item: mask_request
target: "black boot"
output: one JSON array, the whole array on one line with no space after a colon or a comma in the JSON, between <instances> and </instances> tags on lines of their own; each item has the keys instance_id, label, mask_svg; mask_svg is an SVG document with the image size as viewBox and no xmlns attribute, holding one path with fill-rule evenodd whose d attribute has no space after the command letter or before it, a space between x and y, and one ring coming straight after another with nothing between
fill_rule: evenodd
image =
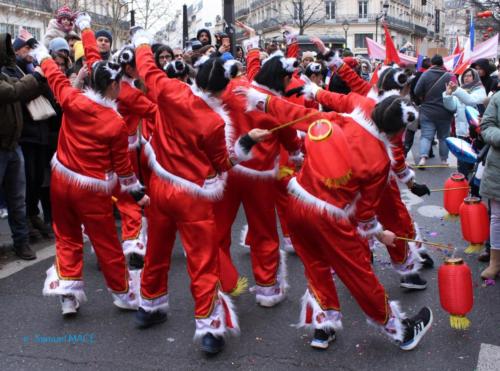
<instances>
[{"instance_id":1,"label":"black boot","mask_svg":"<svg viewBox=\"0 0 500 371\"><path fill-rule=\"evenodd\" d=\"M50 224L46 224L39 216L32 216L29 218L32 226L39 231L42 236L46 238L52 238L54 237L52 228L51 228Z\"/></svg>"},{"instance_id":2,"label":"black boot","mask_svg":"<svg viewBox=\"0 0 500 371\"><path fill-rule=\"evenodd\" d=\"M32 260L36 259L36 254L34 250L30 247L28 243L26 243L19 246L15 247L14 248L15 253L20 259L27 260Z\"/></svg>"},{"instance_id":3,"label":"black boot","mask_svg":"<svg viewBox=\"0 0 500 371\"><path fill-rule=\"evenodd\" d=\"M129 259L129 264L130 268L138 270L138 269L142 269L144 265L144 258L140 255L135 253L131 253Z\"/></svg>"},{"instance_id":4,"label":"black boot","mask_svg":"<svg viewBox=\"0 0 500 371\"><path fill-rule=\"evenodd\" d=\"M162 323L167 320L167 315L166 311L158 310L150 312L145 311L143 308L139 307L135 315L135 322L137 326L142 329L150 327L154 325Z\"/></svg>"}]
</instances>

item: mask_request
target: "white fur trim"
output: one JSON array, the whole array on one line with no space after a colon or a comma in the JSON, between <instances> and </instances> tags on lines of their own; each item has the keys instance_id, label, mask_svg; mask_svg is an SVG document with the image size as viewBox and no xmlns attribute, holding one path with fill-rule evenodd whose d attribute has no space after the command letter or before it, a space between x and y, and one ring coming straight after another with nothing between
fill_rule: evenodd
<instances>
[{"instance_id":1,"label":"white fur trim","mask_svg":"<svg viewBox=\"0 0 500 371\"><path fill-rule=\"evenodd\" d=\"M393 156L392 149L392 145L386 135L380 132L372 120L366 116L365 112L360 107L356 107L350 114L341 114L344 116L350 117L357 123L369 132L373 136L384 144L388 156L391 162L391 165L395 164L395 160Z\"/></svg>"},{"instance_id":2,"label":"white fur trim","mask_svg":"<svg viewBox=\"0 0 500 371\"><path fill-rule=\"evenodd\" d=\"M251 38L243 41L243 46L245 51L247 52L252 49L258 49L259 47L259 37L257 36L255 36Z\"/></svg>"},{"instance_id":3,"label":"white fur trim","mask_svg":"<svg viewBox=\"0 0 500 371\"><path fill-rule=\"evenodd\" d=\"M376 218L373 219L368 222L358 222L358 225L357 230L360 236L364 238L369 238L383 232L383 228Z\"/></svg>"},{"instance_id":4,"label":"white fur trim","mask_svg":"<svg viewBox=\"0 0 500 371\"><path fill-rule=\"evenodd\" d=\"M195 319L196 328L193 340L198 342L205 334L210 333L217 337L224 337L229 334L238 335L240 330L237 317L231 299L226 295L219 292L212 313L206 318L199 318ZM232 328L228 328L226 319L230 315L233 326ZM227 305L225 309L223 302ZM225 310L227 307L228 311Z\"/></svg>"},{"instance_id":5,"label":"white fur trim","mask_svg":"<svg viewBox=\"0 0 500 371\"><path fill-rule=\"evenodd\" d=\"M80 303L87 301L87 299L84 290L84 284L83 280L68 280L59 278L57 271L53 264L46 272L46 278L44 283L43 292L43 296L52 296L71 295L75 297Z\"/></svg>"},{"instance_id":6,"label":"white fur trim","mask_svg":"<svg viewBox=\"0 0 500 371\"><path fill-rule=\"evenodd\" d=\"M144 150L147 157L150 168L160 177L167 181L174 186L184 190L193 195L212 200L217 200L221 199L223 195L227 177L227 173L220 174L215 177L210 179L206 179L204 185L201 187L197 184L173 174L163 168L156 158L155 152L149 141L144 146Z\"/></svg>"},{"instance_id":7,"label":"white fur trim","mask_svg":"<svg viewBox=\"0 0 500 371\"><path fill-rule=\"evenodd\" d=\"M391 339L397 342L403 341L405 329L402 321L406 318L406 314L402 311L400 307L399 302L395 301L389 301L389 306L391 310L391 314L386 324L385 325L381 325L376 322L371 318L367 318L367 323L379 329L386 335Z\"/></svg>"},{"instance_id":8,"label":"white fur trim","mask_svg":"<svg viewBox=\"0 0 500 371\"><path fill-rule=\"evenodd\" d=\"M129 151L133 151L140 147L140 143L141 143L138 135L136 134L132 135L129 135L128 138L128 149Z\"/></svg>"},{"instance_id":9,"label":"white fur trim","mask_svg":"<svg viewBox=\"0 0 500 371\"><path fill-rule=\"evenodd\" d=\"M404 263L398 264L393 262L392 264L394 268L400 275L405 276L416 273L421 270L423 260L417 250L417 248L414 242L408 242L408 251L407 256Z\"/></svg>"},{"instance_id":10,"label":"white fur trim","mask_svg":"<svg viewBox=\"0 0 500 371\"><path fill-rule=\"evenodd\" d=\"M340 312L335 310L323 310L314 296L310 293L309 289L307 289L301 300L301 305L300 320L296 327L304 327L311 330L320 329L327 331L330 330L342 330L342 316ZM307 318L309 310L311 313L311 322L308 322Z\"/></svg>"},{"instance_id":11,"label":"white fur trim","mask_svg":"<svg viewBox=\"0 0 500 371\"><path fill-rule=\"evenodd\" d=\"M110 108L113 109L118 115L118 109L117 102L114 100L109 99L105 97L91 89L85 89L83 93L83 95L92 101L104 107Z\"/></svg>"},{"instance_id":12,"label":"white fur trim","mask_svg":"<svg viewBox=\"0 0 500 371\"><path fill-rule=\"evenodd\" d=\"M132 88L137 89L134 83L135 83L136 80L131 78L124 74L121 80L122 82L126 83L132 87Z\"/></svg>"},{"instance_id":13,"label":"white fur trim","mask_svg":"<svg viewBox=\"0 0 500 371\"><path fill-rule=\"evenodd\" d=\"M315 99L317 94L320 89L316 84L309 80L310 81L303 86L303 91L305 98L309 100L313 100Z\"/></svg>"},{"instance_id":14,"label":"white fur trim","mask_svg":"<svg viewBox=\"0 0 500 371\"><path fill-rule=\"evenodd\" d=\"M280 253L280 261L279 266L278 277L277 278L280 285L281 292L285 295L289 288L288 278L287 259L287 255L285 251L279 249Z\"/></svg>"},{"instance_id":15,"label":"white fur trim","mask_svg":"<svg viewBox=\"0 0 500 371\"><path fill-rule=\"evenodd\" d=\"M119 177L120 188L121 192L128 192L128 193L141 190L142 186L134 173L132 175L124 177Z\"/></svg>"},{"instance_id":16,"label":"white fur trim","mask_svg":"<svg viewBox=\"0 0 500 371\"><path fill-rule=\"evenodd\" d=\"M415 222L413 222L415 231L415 239L419 241L422 241L422 237L420 229L417 223ZM418 250L419 253L427 253L427 250L424 244L417 245L416 243L416 246Z\"/></svg>"},{"instance_id":17,"label":"white fur trim","mask_svg":"<svg viewBox=\"0 0 500 371\"><path fill-rule=\"evenodd\" d=\"M111 194L113 190L117 183L118 178L116 174L112 172L105 175L105 180L95 178L88 176L83 175L71 170L65 166L58 160L56 151L51 161L51 166L53 171L57 172L63 176L67 181L83 189L88 189L96 192L98 191L103 192L107 194Z\"/></svg>"},{"instance_id":18,"label":"white fur trim","mask_svg":"<svg viewBox=\"0 0 500 371\"><path fill-rule=\"evenodd\" d=\"M145 298L141 295L139 300L140 304L139 306L147 312L161 311L166 312L169 308L169 296L170 295L166 294L161 296L154 299L147 299Z\"/></svg>"},{"instance_id":19,"label":"white fur trim","mask_svg":"<svg viewBox=\"0 0 500 371\"><path fill-rule=\"evenodd\" d=\"M256 302L262 306L267 307L272 307L285 300L286 296L289 286L287 279L287 266L286 262L287 256L286 252L280 249L280 258L277 277L276 280L277 281L275 285L266 287L257 285L250 289L251 292L255 292L256 296Z\"/></svg>"},{"instance_id":20,"label":"white fur trim","mask_svg":"<svg viewBox=\"0 0 500 371\"><path fill-rule=\"evenodd\" d=\"M123 252L125 256L128 256L134 253L140 255L144 257L146 252L146 246L141 238L137 238L139 239L126 240L122 242L122 246Z\"/></svg>"},{"instance_id":21,"label":"white fur trim","mask_svg":"<svg viewBox=\"0 0 500 371\"><path fill-rule=\"evenodd\" d=\"M288 182L288 189L289 193L298 199L305 205L321 213L325 212L329 216L336 219L347 220L354 214L357 202L359 198L359 193L354 199L352 204L347 204L344 208L340 208L318 198L310 193L301 186L295 176Z\"/></svg>"},{"instance_id":22,"label":"white fur trim","mask_svg":"<svg viewBox=\"0 0 500 371\"><path fill-rule=\"evenodd\" d=\"M122 293L118 294L116 293L112 293L112 297L114 300L113 304L122 309L137 310L139 306L140 302L140 282L141 270L130 270L129 273L129 289L127 293Z\"/></svg>"},{"instance_id":23,"label":"white fur trim","mask_svg":"<svg viewBox=\"0 0 500 371\"><path fill-rule=\"evenodd\" d=\"M228 151L230 155L235 152L233 147L235 140L234 128L232 124L232 121L221 100L215 97L210 94L203 91L194 83L191 87L193 94L197 96L203 100L215 113L219 115L225 124L224 126L226 146Z\"/></svg>"},{"instance_id":24,"label":"white fur trim","mask_svg":"<svg viewBox=\"0 0 500 371\"><path fill-rule=\"evenodd\" d=\"M206 55L203 55L195 62L194 67L197 68L198 68L210 59L210 57Z\"/></svg>"},{"instance_id":25,"label":"white fur trim","mask_svg":"<svg viewBox=\"0 0 500 371\"><path fill-rule=\"evenodd\" d=\"M265 109L265 104L268 98L268 95L257 90L252 88L251 88L247 90L247 106L246 111L248 112L256 110L259 106L261 103L261 107Z\"/></svg>"},{"instance_id":26,"label":"white fur trim","mask_svg":"<svg viewBox=\"0 0 500 371\"><path fill-rule=\"evenodd\" d=\"M252 159L252 152L251 150L247 153L240 143L240 139L243 137L239 137L234 147L234 152L236 156L236 160L239 162L243 162Z\"/></svg>"},{"instance_id":27,"label":"white fur trim","mask_svg":"<svg viewBox=\"0 0 500 371\"><path fill-rule=\"evenodd\" d=\"M406 102L402 101L401 104L402 115L403 121L406 124L407 128L408 126L416 124L418 122L419 114L419 113L415 107L411 104L407 104ZM414 119L411 121L409 121L410 112L414 115Z\"/></svg>"},{"instance_id":28,"label":"white fur trim","mask_svg":"<svg viewBox=\"0 0 500 371\"><path fill-rule=\"evenodd\" d=\"M415 174L413 170L408 167L404 167L406 168L396 174L397 177L399 181L403 183L407 183L411 180L415 178Z\"/></svg>"},{"instance_id":29,"label":"white fur trim","mask_svg":"<svg viewBox=\"0 0 500 371\"><path fill-rule=\"evenodd\" d=\"M254 179L269 180L274 180L276 177L278 172L278 168L276 165L274 169L266 170L257 170L249 168L240 164L233 167L230 171L249 177Z\"/></svg>"},{"instance_id":30,"label":"white fur trim","mask_svg":"<svg viewBox=\"0 0 500 371\"><path fill-rule=\"evenodd\" d=\"M258 83L254 80L255 81L252 81L251 85L266 92L272 94L270 95L281 97L282 95L281 93L264 85L262 85Z\"/></svg>"},{"instance_id":31,"label":"white fur trim","mask_svg":"<svg viewBox=\"0 0 500 371\"><path fill-rule=\"evenodd\" d=\"M366 97L372 100L376 103L378 103L390 96L396 95L400 95L401 92L399 90L395 89L384 91L379 95L378 91L374 86L369 92ZM380 75L380 70L379 73Z\"/></svg>"}]
</instances>

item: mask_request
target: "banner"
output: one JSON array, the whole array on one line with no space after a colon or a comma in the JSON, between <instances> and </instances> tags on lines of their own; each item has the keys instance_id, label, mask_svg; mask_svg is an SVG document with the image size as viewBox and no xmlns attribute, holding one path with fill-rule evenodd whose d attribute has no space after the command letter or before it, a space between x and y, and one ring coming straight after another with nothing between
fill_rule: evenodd
<instances>
[{"instance_id":1,"label":"banner","mask_svg":"<svg viewBox=\"0 0 500 371\"><path fill-rule=\"evenodd\" d=\"M374 59L385 60L386 56L386 48L380 44L371 39L366 36L366 41L368 52L369 58ZM417 64L417 58L413 57L400 53L398 53L400 60L403 65L408 64Z\"/></svg>"}]
</instances>

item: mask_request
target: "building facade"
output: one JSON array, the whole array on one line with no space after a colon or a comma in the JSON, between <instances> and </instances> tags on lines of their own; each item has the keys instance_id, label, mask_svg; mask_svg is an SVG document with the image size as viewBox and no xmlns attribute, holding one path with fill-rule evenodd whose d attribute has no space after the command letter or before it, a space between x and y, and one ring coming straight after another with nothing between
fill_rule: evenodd
<instances>
[{"instance_id":1,"label":"building facade","mask_svg":"<svg viewBox=\"0 0 500 371\"><path fill-rule=\"evenodd\" d=\"M93 0L76 1L50 0L0 0L0 32L7 32L14 36L18 33L19 27L24 27L39 40L43 38L50 19L54 18L56 10L60 7L66 4L74 10L87 11L92 17L92 25L94 29L106 29L112 32L113 36L113 48L119 48L128 41L130 25L128 18L129 11L127 2L119 0L105 0L101 1Z\"/></svg>"},{"instance_id":2,"label":"building facade","mask_svg":"<svg viewBox=\"0 0 500 371\"><path fill-rule=\"evenodd\" d=\"M281 25L285 24L295 26L304 25L304 35L325 35L346 38L345 45L351 49L355 54L367 54L365 38L368 37L384 44L383 20L387 22L392 37L397 48L405 48L405 52L411 55L415 55L417 51L425 53L427 48L445 46L444 29L445 18L444 13L444 0L235 0L235 17L253 27L264 41L280 36ZM243 33L237 32L237 39L243 39Z\"/></svg>"}]
</instances>

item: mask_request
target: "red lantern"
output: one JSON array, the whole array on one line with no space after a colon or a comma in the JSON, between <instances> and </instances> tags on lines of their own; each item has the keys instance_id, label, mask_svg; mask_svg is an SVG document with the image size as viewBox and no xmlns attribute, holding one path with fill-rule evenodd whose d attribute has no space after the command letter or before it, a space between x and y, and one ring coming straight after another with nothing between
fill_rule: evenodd
<instances>
[{"instance_id":1,"label":"red lantern","mask_svg":"<svg viewBox=\"0 0 500 371\"><path fill-rule=\"evenodd\" d=\"M459 173L453 173L446 181L444 185L444 190L443 194L444 200L444 207L450 216L459 216L459 209L464 199L468 195L469 191L469 185L463 174Z\"/></svg>"},{"instance_id":2,"label":"red lantern","mask_svg":"<svg viewBox=\"0 0 500 371\"><path fill-rule=\"evenodd\" d=\"M447 260L439 269L438 274L438 280L440 299L441 305L445 311L450 314L450 324L452 328L464 330L470 326L470 321L466 318L466 314L471 311L473 304L473 294L472 275L470 269L461 258L452 258Z\"/></svg>"},{"instance_id":3,"label":"red lantern","mask_svg":"<svg viewBox=\"0 0 500 371\"><path fill-rule=\"evenodd\" d=\"M484 242L488 240L489 236L489 221L488 212L486 206L482 203L478 197L466 197L459 210L461 225L463 239L469 242L469 246L465 250L466 253L476 253L482 250Z\"/></svg>"},{"instance_id":4,"label":"red lantern","mask_svg":"<svg viewBox=\"0 0 500 371\"><path fill-rule=\"evenodd\" d=\"M489 10L482 12L482 17L484 18L488 18L492 16L493 16L493 11Z\"/></svg>"}]
</instances>

